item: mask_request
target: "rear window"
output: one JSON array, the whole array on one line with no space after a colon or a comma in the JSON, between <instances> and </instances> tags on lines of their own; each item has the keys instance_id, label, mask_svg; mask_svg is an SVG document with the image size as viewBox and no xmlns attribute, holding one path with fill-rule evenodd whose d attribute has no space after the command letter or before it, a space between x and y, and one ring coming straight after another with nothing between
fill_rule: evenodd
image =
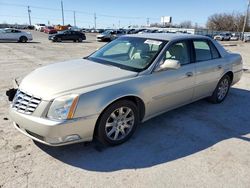
<instances>
[{"instance_id":1,"label":"rear window","mask_svg":"<svg viewBox=\"0 0 250 188\"><path fill-rule=\"evenodd\" d=\"M212 54L210 50L209 44L205 41L194 41L194 45L196 58L196 61L204 61L211 60L212 58Z\"/></svg>"},{"instance_id":2,"label":"rear window","mask_svg":"<svg viewBox=\"0 0 250 188\"><path fill-rule=\"evenodd\" d=\"M221 57L217 49L211 41L210 43L210 47L212 55L212 58L215 59L220 58Z\"/></svg>"}]
</instances>

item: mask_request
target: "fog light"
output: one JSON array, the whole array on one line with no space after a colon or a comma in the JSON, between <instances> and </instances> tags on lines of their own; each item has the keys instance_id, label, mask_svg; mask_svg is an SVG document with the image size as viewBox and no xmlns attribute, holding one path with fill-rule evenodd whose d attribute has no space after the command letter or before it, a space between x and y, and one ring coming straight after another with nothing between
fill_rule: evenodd
<instances>
[{"instance_id":1,"label":"fog light","mask_svg":"<svg viewBox=\"0 0 250 188\"><path fill-rule=\"evenodd\" d=\"M60 137L52 138L48 138L48 137L44 140L47 142L51 144L56 144L64 142L62 141L64 140Z\"/></svg>"},{"instance_id":2,"label":"fog light","mask_svg":"<svg viewBox=\"0 0 250 188\"><path fill-rule=\"evenodd\" d=\"M78 135L70 135L68 136L64 139L66 143L67 142L78 140L80 139L80 136Z\"/></svg>"}]
</instances>

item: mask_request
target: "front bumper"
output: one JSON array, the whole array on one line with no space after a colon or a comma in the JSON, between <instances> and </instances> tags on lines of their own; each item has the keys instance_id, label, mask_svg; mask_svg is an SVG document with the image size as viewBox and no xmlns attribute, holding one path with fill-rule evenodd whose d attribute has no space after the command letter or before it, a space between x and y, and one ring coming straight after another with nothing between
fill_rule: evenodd
<instances>
[{"instance_id":1,"label":"front bumper","mask_svg":"<svg viewBox=\"0 0 250 188\"><path fill-rule=\"evenodd\" d=\"M16 111L10 107L10 114L11 118L14 122L14 125L19 131L32 139L44 144L51 146L59 146L71 144L81 142L92 141L93 137L94 130L98 115L95 115L83 118L78 118L70 120L60 121L55 121L43 118L30 115L23 114Z\"/></svg>"}]
</instances>

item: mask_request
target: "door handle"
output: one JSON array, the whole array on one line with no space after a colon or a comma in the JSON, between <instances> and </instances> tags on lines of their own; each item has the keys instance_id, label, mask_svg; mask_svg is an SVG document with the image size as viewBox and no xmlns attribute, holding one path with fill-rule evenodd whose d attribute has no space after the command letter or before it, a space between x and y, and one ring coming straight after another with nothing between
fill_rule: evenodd
<instances>
[{"instance_id":1,"label":"door handle","mask_svg":"<svg viewBox=\"0 0 250 188\"><path fill-rule=\"evenodd\" d=\"M192 77L193 75L193 73L191 72L187 72L186 75L188 77Z\"/></svg>"},{"instance_id":2,"label":"door handle","mask_svg":"<svg viewBox=\"0 0 250 188\"><path fill-rule=\"evenodd\" d=\"M218 65L217 67L218 69L222 69L222 65Z\"/></svg>"}]
</instances>

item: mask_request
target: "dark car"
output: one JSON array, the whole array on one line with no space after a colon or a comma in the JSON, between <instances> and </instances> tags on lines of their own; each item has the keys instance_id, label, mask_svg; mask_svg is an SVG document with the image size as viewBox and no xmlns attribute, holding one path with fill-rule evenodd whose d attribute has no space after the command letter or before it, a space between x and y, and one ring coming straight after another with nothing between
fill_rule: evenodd
<instances>
[{"instance_id":1,"label":"dark car","mask_svg":"<svg viewBox=\"0 0 250 188\"><path fill-rule=\"evenodd\" d=\"M49 36L49 40L52 40L54 42L69 41L68 40L76 42L76 41L81 42L84 40L86 40L86 37L84 33L78 31L74 31L69 30L65 31L52 35Z\"/></svg>"}]
</instances>

